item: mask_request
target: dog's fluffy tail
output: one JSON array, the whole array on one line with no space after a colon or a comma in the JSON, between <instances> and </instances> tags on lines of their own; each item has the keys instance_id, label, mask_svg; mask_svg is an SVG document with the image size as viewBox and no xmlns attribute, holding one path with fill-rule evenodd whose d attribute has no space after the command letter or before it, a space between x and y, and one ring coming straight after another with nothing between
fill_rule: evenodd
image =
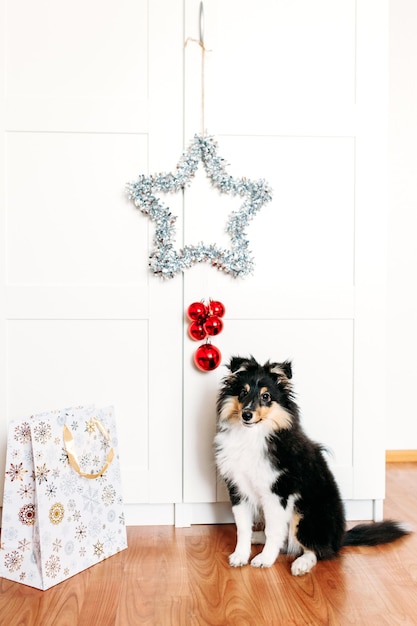
<instances>
[{"instance_id":1,"label":"dog's fluffy tail","mask_svg":"<svg viewBox=\"0 0 417 626\"><path fill-rule=\"evenodd\" d=\"M405 524L389 520L384 521L371 524L360 524L345 533L343 542L343 546L373 546L392 542L412 532L411 527Z\"/></svg>"}]
</instances>

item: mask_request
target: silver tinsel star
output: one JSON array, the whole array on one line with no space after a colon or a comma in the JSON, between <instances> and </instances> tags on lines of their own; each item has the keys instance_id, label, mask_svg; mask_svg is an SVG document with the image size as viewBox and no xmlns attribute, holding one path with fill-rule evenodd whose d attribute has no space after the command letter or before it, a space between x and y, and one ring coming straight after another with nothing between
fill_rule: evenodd
<instances>
[{"instance_id":1,"label":"silver tinsel star","mask_svg":"<svg viewBox=\"0 0 417 626\"><path fill-rule=\"evenodd\" d=\"M273 192L265 180L252 181L245 178L236 179L226 173L225 160L217 155L217 143L213 137L196 135L187 150L182 154L175 173L150 175L140 175L137 181L127 184L129 197L140 210L155 222L156 227L149 264L154 273L165 278L172 278L178 273L200 262L209 262L215 267L236 277L250 274L253 269L253 260L245 230L249 222L264 204L271 200ZM179 250L174 249L176 216L156 197L156 193L175 193L189 186L197 170L199 162L203 163L206 173L212 184L222 193L242 196L244 200L243 204L237 212L232 212L227 220L226 231L230 235L231 249L223 249L214 244L188 245Z\"/></svg>"}]
</instances>

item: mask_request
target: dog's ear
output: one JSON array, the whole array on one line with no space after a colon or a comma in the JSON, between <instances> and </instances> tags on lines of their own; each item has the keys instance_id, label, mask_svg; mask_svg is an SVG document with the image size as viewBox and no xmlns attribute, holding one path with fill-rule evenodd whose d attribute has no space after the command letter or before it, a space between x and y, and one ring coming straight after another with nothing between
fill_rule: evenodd
<instances>
[{"instance_id":1,"label":"dog's ear","mask_svg":"<svg viewBox=\"0 0 417 626\"><path fill-rule=\"evenodd\" d=\"M265 364L265 365L271 374L277 376L277 382L281 381L284 379L290 380L292 377L292 366L291 362L287 360L281 363L269 363Z\"/></svg>"},{"instance_id":2,"label":"dog's ear","mask_svg":"<svg viewBox=\"0 0 417 626\"><path fill-rule=\"evenodd\" d=\"M287 360L282 363L281 364L281 368L284 373L289 380L292 378L292 363L289 361Z\"/></svg>"},{"instance_id":3,"label":"dog's ear","mask_svg":"<svg viewBox=\"0 0 417 626\"><path fill-rule=\"evenodd\" d=\"M228 366L232 373L235 373L239 371L245 370L251 365L256 365L256 362L253 357L249 358L244 358L237 356L232 357Z\"/></svg>"}]
</instances>

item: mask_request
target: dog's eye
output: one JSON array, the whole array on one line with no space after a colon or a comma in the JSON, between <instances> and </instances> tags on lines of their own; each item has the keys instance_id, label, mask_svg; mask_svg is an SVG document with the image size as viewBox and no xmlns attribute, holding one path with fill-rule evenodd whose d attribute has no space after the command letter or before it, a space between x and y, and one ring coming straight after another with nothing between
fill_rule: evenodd
<instances>
[{"instance_id":1,"label":"dog's eye","mask_svg":"<svg viewBox=\"0 0 417 626\"><path fill-rule=\"evenodd\" d=\"M269 402L271 398L269 392L265 392L261 395L261 399L265 402Z\"/></svg>"},{"instance_id":2,"label":"dog's eye","mask_svg":"<svg viewBox=\"0 0 417 626\"><path fill-rule=\"evenodd\" d=\"M239 398L242 399L249 394L248 393L248 392L246 388L244 388L240 391Z\"/></svg>"}]
</instances>

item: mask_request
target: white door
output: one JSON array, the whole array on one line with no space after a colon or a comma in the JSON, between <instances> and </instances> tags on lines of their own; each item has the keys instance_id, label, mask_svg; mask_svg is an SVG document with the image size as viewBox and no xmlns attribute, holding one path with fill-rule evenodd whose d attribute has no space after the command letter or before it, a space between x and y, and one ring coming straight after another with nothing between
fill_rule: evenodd
<instances>
[{"instance_id":1,"label":"white door","mask_svg":"<svg viewBox=\"0 0 417 626\"><path fill-rule=\"evenodd\" d=\"M247 231L256 266L252 277L235 279L204 264L184 274L184 306L210 296L226 305L225 330L213 340L227 362L232 354L253 355L260 360L293 360L294 384L307 434L331 450L330 462L339 483L351 517L380 517L384 489L384 360L385 145L387 114L387 3L376 0L317 0L278 1L206 0L204 4L205 69L204 126L218 141L218 149L232 176L267 180L273 189L273 200L255 216ZM228 519L227 494L216 481L212 445L215 428L215 399L220 379L227 373L223 365L207 374L192 367L192 357L197 345L184 333L184 500L181 523ZM239 200L226 194L220 197L202 173L185 196L185 242L226 243L225 226L229 212L239 208ZM186 138L201 129L200 101L201 52L198 46L186 47ZM186 0L186 35L198 39L199 1Z\"/></svg>"},{"instance_id":2,"label":"white door","mask_svg":"<svg viewBox=\"0 0 417 626\"><path fill-rule=\"evenodd\" d=\"M82 404L115 405L118 427L127 523L146 523L148 513L141 503L159 503L154 520L173 523L174 503L182 498L181 377L182 347L181 280L164 283L152 277L147 267L150 236L153 228L128 199L124 184L159 167L169 167L182 141L182 105L183 12L181 0L145 0L46 2L2 0L0 14L4 16L2 56L1 142L0 303L0 405L1 467L4 463L8 421L41 411Z\"/></svg>"}]
</instances>

